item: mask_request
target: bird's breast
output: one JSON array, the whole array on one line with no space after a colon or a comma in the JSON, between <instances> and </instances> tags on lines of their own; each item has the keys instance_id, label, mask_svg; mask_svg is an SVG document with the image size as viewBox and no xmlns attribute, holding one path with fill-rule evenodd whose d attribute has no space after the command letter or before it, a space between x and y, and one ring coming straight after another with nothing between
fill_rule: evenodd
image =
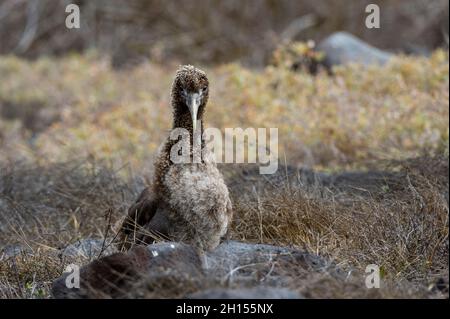
<instances>
[{"instance_id":1,"label":"bird's breast","mask_svg":"<svg viewBox=\"0 0 450 319\"><path fill-rule=\"evenodd\" d=\"M225 213L227 202L229 198L228 190L223 180L222 176L214 164L201 164L175 164L170 167L166 175L164 182L169 194L169 203L171 207L178 211L194 211L198 213L216 213L220 214Z\"/></svg>"}]
</instances>

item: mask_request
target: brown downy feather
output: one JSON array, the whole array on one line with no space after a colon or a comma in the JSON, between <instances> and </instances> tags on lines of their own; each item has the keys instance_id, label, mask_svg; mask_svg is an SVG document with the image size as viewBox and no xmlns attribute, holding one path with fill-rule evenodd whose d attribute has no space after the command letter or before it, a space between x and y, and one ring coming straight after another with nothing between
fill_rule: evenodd
<instances>
[{"instance_id":1,"label":"brown downy feather","mask_svg":"<svg viewBox=\"0 0 450 319\"><path fill-rule=\"evenodd\" d=\"M134 244L147 243L156 237L189 243L201 250L209 250L218 245L220 239L226 232L232 216L232 207L227 188L211 154L204 150L204 141L202 137L202 146L201 163L174 164L170 159L170 149L178 142L168 138L162 148L155 162L155 173L153 184L144 190L135 202L130 208L120 231L122 247L127 249ZM173 128L183 128L189 131L191 147L190 153L193 157L192 139L193 133L192 117L182 92L201 92L202 99L198 109L197 119L201 122L200 128L203 129L203 118L208 96L208 80L204 72L191 66L182 66L177 72L172 87ZM145 229L144 233L138 232L141 227Z\"/></svg>"}]
</instances>

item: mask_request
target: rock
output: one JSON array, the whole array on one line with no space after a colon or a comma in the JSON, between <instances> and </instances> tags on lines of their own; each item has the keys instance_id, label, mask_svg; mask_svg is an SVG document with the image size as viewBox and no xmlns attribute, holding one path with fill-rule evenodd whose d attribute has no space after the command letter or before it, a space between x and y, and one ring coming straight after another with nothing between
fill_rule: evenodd
<instances>
[{"instance_id":1,"label":"rock","mask_svg":"<svg viewBox=\"0 0 450 319\"><path fill-rule=\"evenodd\" d=\"M245 284L258 284L263 282L272 286L282 286L287 284L291 281L293 276L297 278L305 276L310 272L315 272L328 271L332 266L319 256L308 253L292 248L261 244L253 244L234 241L227 241L218 246L215 250L207 254L208 273L213 274L218 279L223 282Z\"/></svg>"},{"instance_id":2,"label":"rock","mask_svg":"<svg viewBox=\"0 0 450 319\"><path fill-rule=\"evenodd\" d=\"M5 212L8 207L6 201L1 198L0 199L0 211L3 211L4 210ZM1 187L0 189L0 193L2 191Z\"/></svg>"},{"instance_id":3,"label":"rock","mask_svg":"<svg viewBox=\"0 0 450 319\"><path fill-rule=\"evenodd\" d=\"M20 255L22 255L31 254L32 252L30 248L22 246L22 245L17 244L15 245L9 245L1 248L0 251L0 261L5 261L9 259L14 258Z\"/></svg>"},{"instance_id":4,"label":"rock","mask_svg":"<svg viewBox=\"0 0 450 319\"><path fill-rule=\"evenodd\" d=\"M283 288L259 287L255 287L253 288L239 288L235 289L219 288L214 288L208 289L190 294L186 296L189 299L304 299L298 292Z\"/></svg>"},{"instance_id":5,"label":"rock","mask_svg":"<svg viewBox=\"0 0 450 319\"><path fill-rule=\"evenodd\" d=\"M392 56L392 54L381 50L372 46L352 35L346 32L336 32L331 35L320 42L316 49L325 53L325 60L322 62L328 67L349 63L351 62L360 63L364 65L377 64L385 64Z\"/></svg>"},{"instance_id":6,"label":"rock","mask_svg":"<svg viewBox=\"0 0 450 319\"><path fill-rule=\"evenodd\" d=\"M308 269L313 268L316 270L326 267L326 263L320 257L292 248L261 244L254 244L235 241L225 241L213 251L207 254L208 270L223 274L228 274L230 270L240 267L252 264L270 263L276 259L293 262L297 261L301 263L301 266Z\"/></svg>"},{"instance_id":7,"label":"rock","mask_svg":"<svg viewBox=\"0 0 450 319\"><path fill-rule=\"evenodd\" d=\"M52 283L52 293L53 297L59 299L98 298L103 298L120 297L121 291L125 291L131 288L131 283L139 278L139 268L137 259L123 253L118 253L96 260L80 269L79 287L68 287L66 281L71 281L69 274L72 278L76 273L71 274L67 273Z\"/></svg>"},{"instance_id":8,"label":"rock","mask_svg":"<svg viewBox=\"0 0 450 319\"><path fill-rule=\"evenodd\" d=\"M193 277L202 275L201 270L201 261L194 249L190 246L179 243L172 243L168 242L155 244L147 246L137 246L126 253L116 253L93 261L80 269L80 289L68 288L65 283L66 279L69 274L64 274L53 283L52 288L52 293L55 298L115 298L132 297L136 295L132 288L142 282L147 285L170 278L176 280L177 276L183 277L187 274Z\"/></svg>"},{"instance_id":9,"label":"rock","mask_svg":"<svg viewBox=\"0 0 450 319\"><path fill-rule=\"evenodd\" d=\"M196 276L202 270L202 262L196 250L191 246L186 244L173 242L161 242L145 246L137 246L130 250L128 254L132 257L138 255L142 257L139 261L139 267L146 270L145 276L159 275L162 273L188 273Z\"/></svg>"},{"instance_id":10,"label":"rock","mask_svg":"<svg viewBox=\"0 0 450 319\"><path fill-rule=\"evenodd\" d=\"M60 252L60 256L64 258L85 258L90 260L101 256L105 256L110 255L117 252L117 248L109 242L112 240L94 239L89 238L81 240L64 248Z\"/></svg>"},{"instance_id":11,"label":"rock","mask_svg":"<svg viewBox=\"0 0 450 319\"><path fill-rule=\"evenodd\" d=\"M253 244L227 240L214 250L200 257L194 247L180 243L165 242L144 246L136 246L126 253L116 253L93 261L80 269L80 289L67 288L65 282L69 274L65 274L53 283L52 293L55 298L159 298L182 297L187 295L198 296L192 293L214 287L218 287L213 293L231 298L245 298L250 295L256 298L301 298L297 293L284 289L294 282L306 277L312 272L338 273L335 267L321 257L292 248L260 244ZM235 288L222 288L223 286Z\"/></svg>"}]
</instances>

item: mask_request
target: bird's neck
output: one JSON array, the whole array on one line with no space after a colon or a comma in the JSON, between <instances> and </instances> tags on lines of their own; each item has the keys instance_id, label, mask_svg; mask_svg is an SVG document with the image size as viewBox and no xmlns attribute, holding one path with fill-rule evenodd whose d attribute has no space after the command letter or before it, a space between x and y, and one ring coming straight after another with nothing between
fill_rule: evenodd
<instances>
[{"instance_id":1,"label":"bird's neck","mask_svg":"<svg viewBox=\"0 0 450 319\"><path fill-rule=\"evenodd\" d=\"M172 129L182 128L188 131L191 137L193 136L193 125L191 116L189 112L183 112L185 113L178 114L174 114ZM199 116L197 120L196 134L200 133L199 132L203 133L203 118Z\"/></svg>"},{"instance_id":2,"label":"bird's neck","mask_svg":"<svg viewBox=\"0 0 450 319\"><path fill-rule=\"evenodd\" d=\"M202 163L202 151L205 146L205 142L203 136L204 129L203 126L203 114L199 114L197 121L196 130L194 135L192 120L191 116L189 112L181 112L177 113L175 110L174 116L171 135L172 135L168 144L167 152L170 152L171 147L176 144L182 139L188 138L184 135L187 133L189 134L189 149L190 157L194 159L194 153L197 155L195 155ZM183 133L183 136L178 135Z\"/></svg>"}]
</instances>

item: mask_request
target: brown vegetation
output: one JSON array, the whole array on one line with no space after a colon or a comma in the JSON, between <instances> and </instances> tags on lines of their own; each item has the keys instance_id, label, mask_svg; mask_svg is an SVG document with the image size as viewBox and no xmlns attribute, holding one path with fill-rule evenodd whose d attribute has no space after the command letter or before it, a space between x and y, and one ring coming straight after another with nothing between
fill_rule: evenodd
<instances>
[{"instance_id":1,"label":"brown vegetation","mask_svg":"<svg viewBox=\"0 0 450 319\"><path fill-rule=\"evenodd\" d=\"M241 174L241 170L229 168L228 181L232 187L236 218L232 227L231 239L295 246L328 258L344 269L363 272L367 264L375 263L381 266L384 286L377 292L367 290L361 283L351 281L345 284L326 274L300 277L288 285L309 297L448 297L448 158L433 158L425 157L384 167L397 172L398 177L377 190L362 192L357 195L331 187L294 188L285 182L277 186L258 177L265 186L244 196L238 185L245 186L245 181L233 184L233 179ZM101 238L113 236L112 225L121 220L127 207L141 187L117 177L117 173L98 164L85 162L56 165L49 167L16 164L2 167L2 171L7 173L1 175L0 206L2 231L0 240L2 244L20 244L27 249L20 255L0 262L1 273L0 284L1 296L10 298L27 297L48 297L50 284L71 260L58 257L57 249L80 238L94 237ZM184 290L167 290L164 294L170 297L193 291L193 287L185 283ZM142 287L140 293L149 297L154 296ZM205 283L197 287L217 286L218 283ZM286 268L295 277L292 269ZM296 176L285 176L292 179Z\"/></svg>"},{"instance_id":2,"label":"brown vegetation","mask_svg":"<svg viewBox=\"0 0 450 319\"><path fill-rule=\"evenodd\" d=\"M0 6L0 54L13 53L28 57L35 57L48 54L59 55L75 51L79 52L94 48L113 56L114 65L140 61L149 57L157 61L179 60L184 64L190 62L206 64L229 62L238 59L246 63L261 66L267 62L275 46L284 40L321 40L332 32L340 30L347 31L378 47L399 52L427 53L438 47L448 47L448 0L425 1L421 0L398 1L394 0L365 1L328 1L254 0L250 1L230 0L226 1L214 0L207 1L177 0L122 0L71 1L80 5L82 27L78 30L70 30L64 27L66 1L44 0L33 1L23 0L4 0ZM365 17L365 7L370 3L377 3L381 8L381 30L374 30L361 27Z\"/></svg>"},{"instance_id":3,"label":"brown vegetation","mask_svg":"<svg viewBox=\"0 0 450 319\"><path fill-rule=\"evenodd\" d=\"M253 175L237 166L223 165L222 170L232 193L236 219L233 223L231 237L240 241L292 245L332 260L344 269L362 272L367 264L376 263L382 267L384 287L378 291L368 291L361 282L343 282L323 274L307 277L299 273L289 286L309 297L448 297L448 122L448 53L438 49L430 58L397 57L384 67L343 66L335 69L333 77L320 71L316 76L295 72L281 64L256 71L234 64L207 69L211 82L211 104L206 115L206 124L217 127L279 127L281 161L286 162L273 177ZM41 58L32 62L9 56L0 58L0 241L0 298L48 298L50 284L71 260L60 257L59 250L81 238L105 238L107 246L114 235L114 228L146 183L135 176L149 176L150 159L170 127L169 90L174 64L161 65L145 63L135 68L118 71L111 68L107 59L91 54L69 56L59 59ZM305 164L328 174L330 184L300 183L296 167ZM362 171L359 175L329 173L356 168ZM19 244L22 253L15 257L7 258L15 246ZM199 283L185 284L186 293L195 291ZM165 296L180 296L180 292L167 289ZM152 289L146 289L140 296L154 297ZM11 106L25 106L22 110L11 110ZM208 287L217 283L200 283Z\"/></svg>"}]
</instances>

